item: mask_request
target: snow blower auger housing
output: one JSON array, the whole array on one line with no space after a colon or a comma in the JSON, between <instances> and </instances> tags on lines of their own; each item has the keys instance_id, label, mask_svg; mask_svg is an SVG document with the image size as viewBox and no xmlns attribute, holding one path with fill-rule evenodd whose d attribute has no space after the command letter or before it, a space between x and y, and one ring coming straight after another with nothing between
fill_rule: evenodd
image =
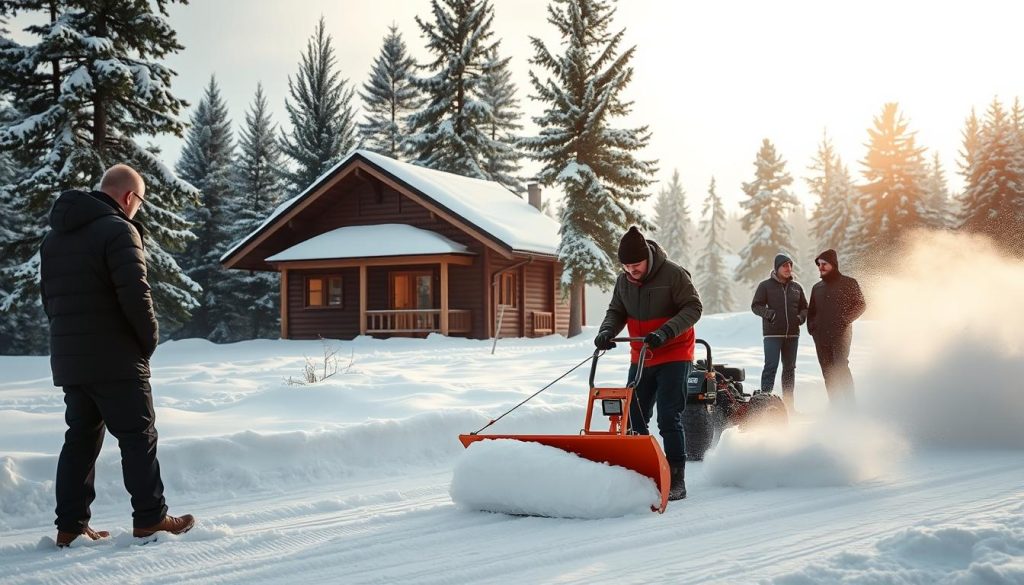
<instances>
[{"instance_id":1,"label":"snow blower auger housing","mask_svg":"<svg viewBox=\"0 0 1024 585\"><path fill-rule=\"evenodd\" d=\"M573 453L588 460L624 467L650 478L655 483L660 495L660 507L652 507L652 511L663 513L667 506L670 483L670 468L658 441L650 435L630 434L628 421L635 388L643 372L644 362L649 349L643 344L634 378L624 387L595 387L595 376L598 359L604 352L596 349L591 359L590 386L586 416L583 429L577 435L482 435L477 432L460 435L459 439L467 449L474 442L487 439L507 439L539 443ZM591 429L591 422L594 415L595 403L600 403L601 413L609 418L609 428L605 430ZM616 338L611 341L624 343L629 342L643 343L643 338Z\"/></svg>"}]
</instances>

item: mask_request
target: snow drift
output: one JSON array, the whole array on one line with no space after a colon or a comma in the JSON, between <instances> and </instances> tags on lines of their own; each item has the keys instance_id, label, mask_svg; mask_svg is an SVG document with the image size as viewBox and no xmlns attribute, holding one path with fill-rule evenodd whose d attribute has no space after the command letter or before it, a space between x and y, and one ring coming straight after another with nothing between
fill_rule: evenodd
<instances>
[{"instance_id":1,"label":"snow drift","mask_svg":"<svg viewBox=\"0 0 1024 585\"><path fill-rule=\"evenodd\" d=\"M1020 303L1024 296L1024 263L1001 255L989 240L960 234L918 233L907 248L899 271L878 280L869 290L869 311L878 328L872 336L874 359L867 376L859 376L858 391L867 410L895 424L918 444L930 446L1024 448L1024 392L1021 387L1024 371L1024 312Z\"/></svg>"},{"instance_id":2,"label":"snow drift","mask_svg":"<svg viewBox=\"0 0 1024 585\"><path fill-rule=\"evenodd\" d=\"M654 483L648 478L625 468L593 462L553 447L530 442L510 440L487 440L474 443L468 448L455 466L450 491L452 499L460 508L513 514L585 519L615 517L639 513L650 513L651 507L660 506L660 495Z\"/></svg>"}]
</instances>

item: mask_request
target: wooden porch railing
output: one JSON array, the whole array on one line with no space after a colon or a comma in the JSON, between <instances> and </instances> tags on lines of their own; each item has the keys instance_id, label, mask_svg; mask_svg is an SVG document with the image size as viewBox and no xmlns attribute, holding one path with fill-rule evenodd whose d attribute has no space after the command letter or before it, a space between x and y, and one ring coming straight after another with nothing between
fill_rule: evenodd
<instances>
[{"instance_id":1,"label":"wooden porch railing","mask_svg":"<svg viewBox=\"0 0 1024 585\"><path fill-rule=\"evenodd\" d=\"M412 310L366 310L367 326L367 333L428 333L441 331L440 323L441 309L425 310L414 309ZM469 333L471 329L471 312L467 310L449 309L449 333Z\"/></svg>"},{"instance_id":2,"label":"wooden porch railing","mask_svg":"<svg viewBox=\"0 0 1024 585\"><path fill-rule=\"evenodd\" d=\"M546 312L532 311L532 327L534 335L541 335L552 334L554 331L554 314L551 312Z\"/></svg>"}]
</instances>

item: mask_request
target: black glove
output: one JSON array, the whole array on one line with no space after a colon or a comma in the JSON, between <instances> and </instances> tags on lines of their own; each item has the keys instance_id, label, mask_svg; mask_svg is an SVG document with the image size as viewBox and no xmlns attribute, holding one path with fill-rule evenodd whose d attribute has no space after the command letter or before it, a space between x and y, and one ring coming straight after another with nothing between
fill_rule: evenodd
<instances>
[{"instance_id":1,"label":"black glove","mask_svg":"<svg viewBox=\"0 0 1024 585\"><path fill-rule=\"evenodd\" d=\"M774 322L776 318L776 311L773 309L766 309L764 314L764 318L770 323Z\"/></svg>"},{"instance_id":2,"label":"black glove","mask_svg":"<svg viewBox=\"0 0 1024 585\"><path fill-rule=\"evenodd\" d=\"M650 348L654 349L664 345L668 338L668 335L660 328L645 336L644 341Z\"/></svg>"},{"instance_id":3,"label":"black glove","mask_svg":"<svg viewBox=\"0 0 1024 585\"><path fill-rule=\"evenodd\" d=\"M610 331L602 331L594 338L594 345L599 350L609 350L616 347L616 343L612 341L613 335Z\"/></svg>"}]
</instances>

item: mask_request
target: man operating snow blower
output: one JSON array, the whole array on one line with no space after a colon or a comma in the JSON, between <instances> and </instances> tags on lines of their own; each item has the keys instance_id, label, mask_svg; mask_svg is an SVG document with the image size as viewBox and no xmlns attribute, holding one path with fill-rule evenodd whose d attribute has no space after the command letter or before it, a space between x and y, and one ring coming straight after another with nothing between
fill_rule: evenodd
<instances>
[{"instance_id":1,"label":"man operating snow blower","mask_svg":"<svg viewBox=\"0 0 1024 585\"><path fill-rule=\"evenodd\" d=\"M646 239L637 227L633 225L622 238L618 248L618 256L624 271L617 279L607 312L594 343L598 349L607 350L616 346L612 340L625 325L631 337L642 337L650 349L629 413L630 430L639 434L649 434L648 426L656 400L658 415L658 424L671 474L670 501L686 498L685 475L685 439L682 414L686 404L685 382L692 368L695 340L693 326L701 316L702 304L688 272L667 258L665 252L656 242ZM631 343L631 366L628 379L634 379L642 343Z\"/></svg>"}]
</instances>

